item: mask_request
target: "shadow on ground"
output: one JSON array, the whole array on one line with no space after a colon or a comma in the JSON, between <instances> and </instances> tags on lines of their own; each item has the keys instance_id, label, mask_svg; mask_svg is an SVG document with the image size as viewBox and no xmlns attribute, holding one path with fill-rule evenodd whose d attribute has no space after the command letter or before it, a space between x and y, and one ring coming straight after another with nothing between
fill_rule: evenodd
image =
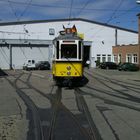
<instances>
[{"instance_id":1,"label":"shadow on ground","mask_svg":"<svg viewBox=\"0 0 140 140\"><path fill-rule=\"evenodd\" d=\"M78 79L68 79L58 80L56 81L56 85L60 87L70 87L68 88L82 87L84 86L90 81L87 79L88 78L84 76L80 79L76 78Z\"/></svg>"},{"instance_id":2,"label":"shadow on ground","mask_svg":"<svg viewBox=\"0 0 140 140\"><path fill-rule=\"evenodd\" d=\"M0 69L0 76L7 76L8 74L3 71L4 70Z\"/></svg>"}]
</instances>

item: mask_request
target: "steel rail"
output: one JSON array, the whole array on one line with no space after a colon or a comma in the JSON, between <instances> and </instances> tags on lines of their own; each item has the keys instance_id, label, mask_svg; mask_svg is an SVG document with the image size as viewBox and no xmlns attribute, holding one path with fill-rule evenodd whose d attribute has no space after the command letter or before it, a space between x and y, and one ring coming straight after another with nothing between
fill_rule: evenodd
<instances>
[{"instance_id":1,"label":"steel rail","mask_svg":"<svg viewBox=\"0 0 140 140\"><path fill-rule=\"evenodd\" d=\"M91 137L90 133L87 130L87 129L82 126L81 125L79 121L75 116L61 101L61 97L62 91L60 87L57 88L59 89L57 89L55 94L53 95L55 95L52 99L52 97L45 94L39 90L35 87L32 86L28 78L28 86L43 96L49 99L52 105L53 113L52 112L52 117L49 133L49 140L53 140L54 136L54 131L57 115L57 114L60 108L61 109L75 122L75 123L79 129L81 133L82 134L87 138L89 139L87 140L97 140L94 138L95 139L91 138Z\"/></svg>"},{"instance_id":2,"label":"steel rail","mask_svg":"<svg viewBox=\"0 0 140 140\"><path fill-rule=\"evenodd\" d=\"M123 84L128 84L132 86L132 85L135 86L137 86L140 90L139 86L140 88L140 84L134 84L129 82L125 82L125 83L122 81L115 79L111 79L113 80L114 80ZM110 80L110 78L107 77L96 72L95 71L96 75L97 75L102 77L108 80ZM86 71L84 71L85 73L91 75L91 73L90 73ZM92 76L93 76L94 75L92 75Z\"/></svg>"},{"instance_id":3,"label":"steel rail","mask_svg":"<svg viewBox=\"0 0 140 140\"><path fill-rule=\"evenodd\" d=\"M13 84L13 82L12 82L7 78L6 78L11 85L15 88L17 93L22 100L23 100L27 107L31 112L33 120L34 126L34 136L35 140L44 140L43 131L41 124L40 116L39 116L37 107L36 106L32 100L27 96L25 92L24 92L19 88L17 83L20 78L24 75L24 73L20 73L22 74L19 74L19 76L15 78L14 76L15 75L12 75L15 79Z\"/></svg>"},{"instance_id":4,"label":"steel rail","mask_svg":"<svg viewBox=\"0 0 140 140\"><path fill-rule=\"evenodd\" d=\"M103 96L93 94L90 92L86 92L82 90L81 91L83 95L89 95L95 98L97 98L104 101L106 104L109 104L118 106L123 107L134 110L139 111L140 111L140 108L137 106L130 105L125 103L125 102L121 102L116 100L112 100L107 98L101 97ZM133 101L130 99L132 98L128 98L122 97L117 95L117 97L115 94L115 97L112 93L112 96L109 91L107 91L109 92L105 91L98 89L97 89L93 87L87 86L85 87L94 91L96 91L100 93L104 93L104 94L118 98L120 98L124 100L129 101L134 102L134 98ZM94 78L93 75L89 74L90 78ZM112 90L114 91L113 88ZM138 101L137 103L139 103Z\"/></svg>"},{"instance_id":5,"label":"steel rail","mask_svg":"<svg viewBox=\"0 0 140 140\"><path fill-rule=\"evenodd\" d=\"M51 123L50 127L49 132L48 140L53 140L54 138L54 132L56 121L57 116L58 112L58 105L61 99L60 94L61 96L62 91L61 88L58 88L56 92L57 97L56 97L55 101L56 99L56 103L53 99L52 104L52 108L53 110Z\"/></svg>"},{"instance_id":6,"label":"steel rail","mask_svg":"<svg viewBox=\"0 0 140 140\"><path fill-rule=\"evenodd\" d=\"M111 86L110 86L98 78L94 76L87 72L85 73L88 74L90 77L95 79L99 82L105 86L118 93L121 95L126 96L124 97L128 97L124 99L127 100L128 100L128 101L140 103L140 98L138 97L136 97L132 95L126 93L122 91L116 89ZM118 85L124 88L128 89L132 91L136 92L138 92L134 90L123 86L118 83L115 82L115 83L111 81L109 81L115 85ZM106 78L107 80L109 79L107 78Z\"/></svg>"},{"instance_id":7,"label":"steel rail","mask_svg":"<svg viewBox=\"0 0 140 140\"><path fill-rule=\"evenodd\" d=\"M60 108L64 110L69 116L71 119L72 117L72 119L78 127L81 132L81 134L84 134L88 139L89 140L95 140L97 139L93 139L87 129L82 126L79 121L72 112L68 109L61 103L61 104Z\"/></svg>"},{"instance_id":8,"label":"steel rail","mask_svg":"<svg viewBox=\"0 0 140 140\"><path fill-rule=\"evenodd\" d=\"M82 94L81 95L82 91L81 92L80 88L75 88L75 94L78 99L81 106L84 114L85 114L87 120L90 127L90 134L93 140L101 139L100 135L94 123L92 117L91 119L91 115L88 109L88 107L84 98Z\"/></svg>"},{"instance_id":9,"label":"steel rail","mask_svg":"<svg viewBox=\"0 0 140 140\"><path fill-rule=\"evenodd\" d=\"M32 85L30 80L32 73L29 73L26 81L24 81L20 78L23 74L27 74L26 73L22 73L22 75L18 77L15 81L16 85L18 80L19 81L20 81L27 85L30 88L34 90L38 93L42 95L44 97L50 100L50 101L52 105L52 110L53 110L52 114L52 118L50 122L51 122L49 127L49 131L48 140L53 140L55 135L54 133L55 129L57 115L59 110L61 109L62 110L68 115L70 119L72 119L75 124L78 128L79 132L88 140L97 140L95 136L91 133L93 130L89 132L86 128L84 128L80 122L72 112L61 102L61 98L62 91L60 87L59 86L54 95L55 96L47 95ZM24 97L20 97L24 100L30 100L26 102L27 106L28 106L35 112L37 111L37 108L34 108L34 105L35 105L32 100L25 94L22 90L18 89L20 96L26 96ZM34 112L33 117L35 117L33 120L38 120L37 116ZM36 140L40 140L39 136L38 132L36 132L37 136L36 136ZM90 114L86 113L87 114L89 114L86 117L88 122L92 122L91 121L88 116ZM84 112L87 112L87 110L84 106ZM29 106L33 103L33 108ZM43 129L42 131L42 136L43 134ZM24 98L28 98L29 99L24 99ZM37 124L34 125L38 126ZM37 131L37 129L35 130ZM41 121L40 122L41 124ZM91 127L91 124L90 125Z\"/></svg>"}]
</instances>

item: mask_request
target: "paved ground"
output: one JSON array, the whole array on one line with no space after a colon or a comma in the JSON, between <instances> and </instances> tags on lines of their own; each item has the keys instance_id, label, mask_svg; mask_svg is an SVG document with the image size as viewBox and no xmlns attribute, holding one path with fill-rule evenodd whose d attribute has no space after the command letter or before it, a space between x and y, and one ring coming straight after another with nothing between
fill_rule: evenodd
<instances>
[{"instance_id":1,"label":"paved ground","mask_svg":"<svg viewBox=\"0 0 140 140\"><path fill-rule=\"evenodd\" d=\"M80 89L84 92L83 96L86 102L92 118L95 125L98 130L100 135L103 140L140 140L140 72L122 72L114 70L88 69L85 69L85 75L89 81L85 86ZM6 71L10 75L5 77L1 76L0 79L0 140L26 140L28 134L29 128L29 121L27 108L25 104L22 99L18 96L16 89L7 81L10 80L14 84L16 79L12 76L18 77L21 71ZM33 71L30 79L30 83L36 88L41 90L41 92L47 95L51 92L53 93L51 86L54 85L51 74L51 71ZM51 107L50 102L45 98L40 95L36 92L31 89L26 85L18 82L18 86L35 102L37 107L41 109L41 113L46 112L47 117L47 112ZM65 105L70 110L75 114L81 114L77 107L74 91L71 95L71 90L66 90L63 88L62 92L65 91L62 95L62 101ZM26 74L22 78L23 81L29 80ZM47 124L50 122L45 122L43 123ZM27 74L30 72L26 72Z\"/></svg>"},{"instance_id":2,"label":"paved ground","mask_svg":"<svg viewBox=\"0 0 140 140\"><path fill-rule=\"evenodd\" d=\"M86 76L91 77L88 85L89 86L82 89L88 94L84 96L88 105L90 111L93 119L100 133L103 140L139 140L140 138L140 84L140 72L121 72L114 70L89 69L91 70L87 72L90 74Z\"/></svg>"},{"instance_id":3,"label":"paved ground","mask_svg":"<svg viewBox=\"0 0 140 140\"><path fill-rule=\"evenodd\" d=\"M26 106L24 105L22 100L17 95L16 91L10 84L7 80L8 76L2 77L4 76L0 77L0 140L19 140L25 139L28 127L27 129L26 126L27 128L26 113Z\"/></svg>"}]
</instances>

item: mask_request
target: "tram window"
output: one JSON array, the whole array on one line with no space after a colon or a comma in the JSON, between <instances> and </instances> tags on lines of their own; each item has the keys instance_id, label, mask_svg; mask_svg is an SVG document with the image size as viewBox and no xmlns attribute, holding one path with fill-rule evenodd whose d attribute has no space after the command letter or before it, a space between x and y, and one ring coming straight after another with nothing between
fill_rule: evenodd
<instances>
[{"instance_id":1,"label":"tram window","mask_svg":"<svg viewBox=\"0 0 140 140\"><path fill-rule=\"evenodd\" d=\"M81 41L79 41L79 59L81 59Z\"/></svg>"},{"instance_id":2,"label":"tram window","mask_svg":"<svg viewBox=\"0 0 140 140\"><path fill-rule=\"evenodd\" d=\"M59 41L57 41L56 52L56 58L59 59Z\"/></svg>"},{"instance_id":3,"label":"tram window","mask_svg":"<svg viewBox=\"0 0 140 140\"><path fill-rule=\"evenodd\" d=\"M62 44L61 47L61 58L77 58L77 45L73 44Z\"/></svg>"}]
</instances>

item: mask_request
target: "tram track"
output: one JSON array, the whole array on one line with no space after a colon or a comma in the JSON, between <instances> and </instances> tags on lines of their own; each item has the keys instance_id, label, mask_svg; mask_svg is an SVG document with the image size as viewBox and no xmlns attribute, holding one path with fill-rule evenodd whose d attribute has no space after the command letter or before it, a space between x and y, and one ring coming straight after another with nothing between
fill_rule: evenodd
<instances>
[{"instance_id":1,"label":"tram track","mask_svg":"<svg viewBox=\"0 0 140 140\"><path fill-rule=\"evenodd\" d=\"M40 112L38 107L37 106L35 102L34 104L34 102L29 95L28 96L24 90L23 92L24 88L20 88L17 83L20 82L21 82L29 88L26 89L31 89L35 91L42 96L50 100L51 101L52 101L51 96L45 94L36 88L33 87L30 83L30 81L29 83L32 73L25 74L28 75L26 80L22 80L21 76L22 77L25 73L19 73L19 76L18 77L13 75L10 76L13 76L15 78L14 82L12 82L8 79L7 79L11 85L15 88L17 93L21 98L24 102L27 107L27 109L31 112L29 113L30 115L30 121L29 128L33 129L33 133L32 135L32 130L29 130L28 134L29 138L29 139L42 140L51 140L47 137L49 136L45 134L46 128L45 129L43 125L42 124L47 120L43 120L41 117L41 114L38 112ZM53 85L51 91L51 93L54 87Z\"/></svg>"},{"instance_id":2,"label":"tram track","mask_svg":"<svg viewBox=\"0 0 140 140\"><path fill-rule=\"evenodd\" d=\"M94 100L99 99L99 103L101 101L102 103L98 105L95 104L95 108L100 112L100 114L112 132L112 135L113 133L115 139L118 140L120 139L121 135L117 129L117 132L114 124L113 126L113 121L111 117L110 118L111 115L122 124L122 123L128 127L128 131L130 129L135 133L137 133L137 131L133 125L131 125L129 121L129 117L126 117L124 118L119 115L117 110L126 110L131 111L136 113L140 112L140 106L139 89L138 82L135 86L134 82L131 86L131 83L123 81L120 82L119 80L113 78L98 74L94 73L94 75L89 72L86 71L85 73L88 78L90 77L91 82L86 85L85 88L81 89L83 95L88 95ZM90 86L93 85L93 82L96 82L95 86ZM110 116L108 115L109 113L110 115ZM128 120L125 119L128 118Z\"/></svg>"},{"instance_id":3,"label":"tram track","mask_svg":"<svg viewBox=\"0 0 140 140\"><path fill-rule=\"evenodd\" d=\"M119 80L115 79L111 79L103 75L101 75L97 73L95 74L101 77L105 79L103 80L107 80L109 82L114 84L125 88L135 92L140 93L139 91L136 90L140 90L140 84L136 84L128 82L126 82ZM135 89L134 90L134 88L135 88Z\"/></svg>"},{"instance_id":4,"label":"tram track","mask_svg":"<svg viewBox=\"0 0 140 140\"><path fill-rule=\"evenodd\" d=\"M132 82L124 81L113 78L112 79L102 74L100 74L96 72L95 71L96 76L98 76L104 80L105 80L109 82L111 82L115 84L129 88L134 88L140 90L140 84L136 83L135 84ZM86 73L91 75L92 74L86 71L85 73ZM93 77L95 76L93 75L92 75ZM130 81L135 81L133 80L132 80Z\"/></svg>"},{"instance_id":5,"label":"tram track","mask_svg":"<svg viewBox=\"0 0 140 140\"><path fill-rule=\"evenodd\" d=\"M66 116L66 120L67 119L73 123L73 126L71 126L77 130L75 131L79 131L78 133L80 134L82 139L94 140L99 140L101 139L99 135L97 139L97 133L95 137L94 131L92 128L88 129L83 127L81 123L73 113L61 102L61 95L63 94L61 88L62 87L57 87L56 93L51 94L46 94L41 91L35 87L30 83L30 79L32 75L33 74L29 73L26 79L27 80L22 80L22 76L26 73L21 73L18 77L16 76L14 83L14 84L9 80L8 80L16 90L18 94L22 99L25 103L27 107L31 112L35 128L34 130L34 134L35 140L52 140L56 138L58 134L57 131L58 131L56 128L56 124L58 125L59 120L61 120L60 115L61 117L61 113L65 115L63 116ZM39 94L46 98L50 101L52 107L51 108L51 117L50 124L48 127L48 136L46 137L44 137L44 131L42 125L42 121L39 113L38 108L32 100L26 93L21 87L21 90L18 86L18 81L22 82L23 84L27 85L28 88L31 89L35 91ZM87 109L84 108L85 103L80 103L83 104L82 107L84 111L83 115L84 115L87 122L90 128L92 126L90 122L92 121L86 116L89 116L90 113L88 112L87 114ZM77 91L78 93L77 89L73 89L75 90L75 94L78 94ZM84 100L82 99L81 99L79 100ZM76 135L75 137L77 137ZM53 87L52 88L53 90Z\"/></svg>"},{"instance_id":6,"label":"tram track","mask_svg":"<svg viewBox=\"0 0 140 140\"><path fill-rule=\"evenodd\" d=\"M106 81L104 81L97 77L92 75L93 74L91 74L87 72L86 73L87 75L94 79L95 79L104 86L110 89L116 93L117 93L117 95L111 94L105 91L102 91L102 93L108 94L108 95L117 97L118 98L119 98L133 102L138 103L140 102L140 97L136 96L133 95L122 91L114 88L114 87L109 85L109 84L106 83ZM110 83L115 85L116 87L116 85L121 87L127 90L134 91L134 90L127 88L127 86L122 85L116 82L114 82L108 78L104 77L102 77ZM92 87L88 86L85 87L90 88L92 89ZM135 90L136 94L138 94L139 96L139 94L138 90L137 93ZM96 89L94 89L93 87L94 90Z\"/></svg>"},{"instance_id":7,"label":"tram track","mask_svg":"<svg viewBox=\"0 0 140 140\"><path fill-rule=\"evenodd\" d=\"M78 99L76 100L79 100L79 104L81 104L78 106L81 106L81 109L86 117L87 121L88 121L89 127L90 130L89 130L92 137L92 138L96 140L97 139L101 139L101 138L97 129L91 117L90 113L88 109L88 107L84 98L82 94L82 90L81 92L80 88L75 88L75 94Z\"/></svg>"},{"instance_id":8,"label":"tram track","mask_svg":"<svg viewBox=\"0 0 140 140\"><path fill-rule=\"evenodd\" d=\"M117 107L121 107L129 109L140 112L139 102L139 98L138 100L136 96L137 101L136 103L134 99L131 100L131 98L129 99L128 97L121 94L117 95L119 94L111 94L113 93L108 90L104 90L104 88L100 87L102 88L95 87L97 86L93 87L93 85L91 88L90 84L87 84L84 88L80 88L81 92L81 94L85 95L89 95L89 97L96 99L98 99L102 101L107 105L112 105ZM90 78L91 78L95 79L93 75L91 74L89 74ZM112 91L114 90L111 87ZM103 81L102 79L101 84ZM98 80L97 78L96 80ZM88 77L88 74L87 75ZM118 91L119 93L119 90Z\"/></svg>"},{"instance_id":9,"label":"tram track","mask_svg":"<svg viewBox=\"0 0 140 140\"><path fill-rule=\"evenodd\" d=\"M62 91L61 87L58 87L58 88L55 95L53 99L48 96L47 97L52 102L52 106L53 112L50 129L49 134L49 140L52 140L54 136L54 132L53 132L56 122L57 115L59 111L59 109L64 111L75 123L77 125L81 132L82 133L90 140L92 140L101 139L94 125L94 130L93 129L93 123L89 112L83 97L80 95L80 91L78 89L80 88L75 88L74 90L77 97L78 93L80 97L80 103L82 106L84 114L85 115L87 120L90 127L90 132L89 132L84 128L81 125L75 116L61 101ZM29 79L28 80L28 85L38 92L42 95L44 96L44 94L45 93L43 93L39 90L34 87L30 84ZM96 135L95 132L93 132L96 131ZM46 98L46 94L45 96Z\"/></svg>"},{"instance_id":10,"label":"tram track","mask_svg":"<svg viewBox=\"0 0 140 140\"><path fill-rule=\"evenodd\" d=\"M43 131L41 126L41 122L40 117L38 113L38 110L36 106L32 100L19 88L18 87L17 82L23 74L22 72L15 80L13 84L9 79L7 79L11 85L15 88L17 93L21 98L24 102L27 107L30 111L32 115L32 118L34 126L33 125L34 131L33 129L34 134L32 135L33 137L33 139L38 140L44 140Z\"/></svg>"}]
</instances>

